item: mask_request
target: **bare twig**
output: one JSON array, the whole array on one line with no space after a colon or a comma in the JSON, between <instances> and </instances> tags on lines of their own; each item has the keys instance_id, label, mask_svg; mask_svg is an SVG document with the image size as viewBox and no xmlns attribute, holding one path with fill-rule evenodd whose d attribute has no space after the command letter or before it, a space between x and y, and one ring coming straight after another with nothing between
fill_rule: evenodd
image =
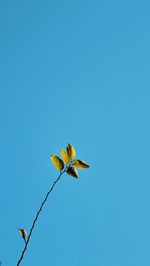
<instances>
[{"instance_id":1,"label":"bare twig","mask_svg":"<svg viewBox=\"0 0 150 266\"><path fill-rule=\"evenodd\" d=\"M43 208L43 207L47 200L54 187L61 177L61 176L66 170L66 169L62 171L62 173L61 171L58 177L54 182L53 184L47 193L42 203L41 204L39 209L36 215L31 228L29 232L29 234L25 243L25 245L19 260L18 259L17 266L19 266L21 262L23 259L25 253L27 249L28 245L30 241L31 235L32 237L33 230L41 212Z\"/></svg>"}]
</instances>

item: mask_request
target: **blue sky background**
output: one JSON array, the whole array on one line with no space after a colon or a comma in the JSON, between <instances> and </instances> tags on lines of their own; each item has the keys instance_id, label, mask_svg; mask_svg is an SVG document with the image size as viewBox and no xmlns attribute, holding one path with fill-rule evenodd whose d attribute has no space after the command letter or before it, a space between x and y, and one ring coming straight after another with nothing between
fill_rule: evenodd
<instances>
[{"instance_id":1,"label":"blue sky background","mask_svg":"<svg viewBox=\"0 0 150 266\"><path fill-rule=\"evenodd\" d=\"M90 169L80 172L80 177L77 181L65 174L44 209L36 227L24 260L21 265L86 266L150 266L150 128L149 118L150 110L150 79L149 75L150 63L150 2L145 0L84 1L80 0L72 1L6 0L0 2L0 141L1 181L0 204L1 215L0 222L0 259L4 266L16 265L24 244L16 228L22 227L29 231L33 219L43 197L58 174L49 159L50 153L58 154L60 149L65 147L68 142L75 146L78 158L83 159L91 165Z\"/></svg>"}]
</instances>

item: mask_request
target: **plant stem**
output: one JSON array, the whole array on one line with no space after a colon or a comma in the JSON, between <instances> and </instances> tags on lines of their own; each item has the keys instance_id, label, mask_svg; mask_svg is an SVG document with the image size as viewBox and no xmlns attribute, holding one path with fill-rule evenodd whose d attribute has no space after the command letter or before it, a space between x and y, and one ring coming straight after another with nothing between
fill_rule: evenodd
<instances>
[{"instance_id":1,"label":"plant stem","mask_svg":"<svg viewBox=\"0 0 150 266\"><path fill-rule=\"evenodd\" d=\"M57 179L56 179L51 187L47 193L44 199L41 204L39 209L36 215L30 230L29 233L29 234L25 243L25 245L19 260L18 259L17 266L19 266L24 257L24 255L28 247L28 245L30 241L31 235L32 237L33 230L41 212L43 208L43 207L47 200L54 187L61 177L61 176L66 170L66 169L61 172L60 173Z\"/></svg>"}]
</instances>

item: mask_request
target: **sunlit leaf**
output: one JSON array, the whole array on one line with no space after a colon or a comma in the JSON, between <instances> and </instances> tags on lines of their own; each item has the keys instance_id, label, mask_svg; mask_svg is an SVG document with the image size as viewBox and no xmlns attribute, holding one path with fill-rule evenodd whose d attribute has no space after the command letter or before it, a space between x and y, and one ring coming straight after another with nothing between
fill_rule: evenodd
<instances>
[{"instance_id":1,"label":"sunlit leaf","mask_svg":"<svg viewBox=\"0 0 150 266\"><path fill-rule=\"evenodd\" d=\"M57 169L58 170L60 171L63 170L64 166L64 162L57 156L55 155L51 155L51 159L54 165Z\"/></svg>"},{"instance_id":2,"label":"sunlit leaf","mask_svg":"<svg viewBox=\"0 0 150 266\"><path fill-rule=\"evenodd\" d=\"M67 152L71 160L74 159L76 152L75 154L75 150L74 147L70 144L68 144L67 147Z\"/></svg>"},{"instance_id":3,"label":"sunlit leaf","mask_svg":"<svg viewBox=\"0 0 150 266\"><path fill-rule=\"evenodd\" d=\"M78 178L78 174L77 170L73 167L69 167L66 172L67 172L67 174L76 178Z\"/></svg>"},{"instance_id":4,"label":"sunlit leaf","mask_svg":"<svg viewBox=\"0 0 150 266\"><path fill-rule=\"evenodd\" d=\"M60 152L65 163L68 164L69 164L70 160L71 160L67 152L68 151L62 150L60 150Z\"/></svg>"},{"instance_id":5,"label":"sunlit leaf","mask_svg":"<svg viewBox=\"0 0 150 266\"><path fill-rule=\"evenodd\" d=\"M26 240L27 234L25 230L20 228L18 228L19 231L24 240Z\"/></svg>"},{"instance_id":6,"label":"sunlit leaf","mask_svg":"<svg viewBox=\"0 0 150 266\"><path fill-rule=\"evenodd\" d=\"M72 164L73 166L77 168L84 169L89 168L89 165L87 164L83 161L78 159L79 160L74 160Z\"/></svg>"}]
</instances>

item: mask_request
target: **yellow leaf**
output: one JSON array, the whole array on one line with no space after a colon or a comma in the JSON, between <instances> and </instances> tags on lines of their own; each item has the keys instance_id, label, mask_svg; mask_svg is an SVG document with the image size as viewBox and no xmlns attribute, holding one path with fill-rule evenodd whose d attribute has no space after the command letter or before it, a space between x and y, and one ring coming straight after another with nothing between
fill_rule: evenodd
<instances>
[{"instance_id":1,"label":"yellow leaf","mask_svg":"<svg viewBox=\"0 0 150 266\"><path fill-rule=\"evenodd\" d=\"M67 174L76 178L78 178L78 174L77 170L73 167L69 167L66 172L67 172Z\"/></svg>"},{"instance_id":2,"label":"yellow leaf","mask_svg":"<svg viewBox=\"0 0 150 266\"><path fill-rule=\"evenodd\" d=\"M68 144L67 147L67 152L71 160L74 159L76 152L75 154L75 150L74 147L70 144Z\"/></svg>"},{"instance_id":3,"label":"yellow leaf","mask_svg":"<svg viewBox=\"0 0 150 266\"><path fill-rule=\"evenodd\" d=\"M26 240L27 234L25 230L20 228L18 228L19 231L24 240Z\"/></svg>"},{"instance_id":4,"label":"yellow leaf","mask_svg":"<svg viewBox=\"0 0 150 266\"><path fill-rule=\"evenodd\" d=\"M64 166L64 162L57 156L55 155L51 155L51 159L54 165L57 169L58 170L60 171L63 170Z\"/></svg>"},{"instance_id":5,"label":"yellow leaf","mask_svg":"<svg viewBox=\"0 0 150 266\"><path fill-rule=\"evenodd\" d=\"M70 161L71 160L67 152L67 151L64 150L60 150L60 152L65 163L68 164Z\"/></svg>"},{"instance_id":6,"label":"yellow leaf","mask_svg":"<svg viewBox=\"0 0 150 266\"><path fill-rule=\"evenodd\" d=\"M89 168L89 165L84 162L85 161L79 160L74 160L72 164L73 166L77 168L84 169Z\"/></svg>"}]
</instances>

